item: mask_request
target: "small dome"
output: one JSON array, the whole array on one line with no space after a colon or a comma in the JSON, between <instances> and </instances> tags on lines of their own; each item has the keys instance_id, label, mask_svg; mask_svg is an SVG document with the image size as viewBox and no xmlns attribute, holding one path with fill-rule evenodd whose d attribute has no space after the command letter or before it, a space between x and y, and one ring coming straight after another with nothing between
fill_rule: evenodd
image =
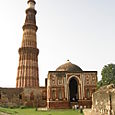
<instances>
[{"instance_id":1,"label":"small dome","mask_svg":"<svg viewBox=\"0 0 115 115\"><path fill-rule=\"evenodd\" d=\"M82 72L82 69L78 66L74 64L72 64L68 59L67 62L64 64L60 66L55 70L58 71L62 71L75 72Z\"/></svg>"}]
</instances>

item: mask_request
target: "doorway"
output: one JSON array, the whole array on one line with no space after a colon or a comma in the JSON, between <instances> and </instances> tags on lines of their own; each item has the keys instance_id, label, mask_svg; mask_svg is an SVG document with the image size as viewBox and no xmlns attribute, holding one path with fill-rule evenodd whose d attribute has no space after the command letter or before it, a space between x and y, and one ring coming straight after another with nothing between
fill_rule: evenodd
<instances>
[{"instance_id":1,"label":"doorway","mask_svg":"<svg viewBox=\"0 0 115 115\"><path fill-rule=\"evenodd\" d=\"M69 90L70 102L77 102L78 100L78 85L77 81L75 77L73 77L70 79L69 86Z\"/></svg>"}]
</instances>

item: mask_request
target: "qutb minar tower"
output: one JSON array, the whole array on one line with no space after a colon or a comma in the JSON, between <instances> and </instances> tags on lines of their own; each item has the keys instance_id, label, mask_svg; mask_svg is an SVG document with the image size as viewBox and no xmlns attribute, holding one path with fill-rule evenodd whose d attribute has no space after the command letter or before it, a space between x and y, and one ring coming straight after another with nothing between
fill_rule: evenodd
<instances>
[{"instance_id":1,"label":"qutb minar tower","mask_svg":"<svg viewBox=\"0 0 115 115\"><path fill-rule=\"evenodd\" d=\"M39 73L38 64L38 59L39 49L37 49L37 43L36 32L38 28L37 29L36 22L36 18L35 16L37 12L36 12L35 8L35 4L36 4L34 0L29 0L28 3L28 8L26 10L26 17L25 22L23 28L23 37L22 41L21 48L19 48L19 63L17 75L16 84L16 88L26 88L24 87L31 88L38 88L39 86L39 76L38 71Z\"/></svg>"}]
</instances>

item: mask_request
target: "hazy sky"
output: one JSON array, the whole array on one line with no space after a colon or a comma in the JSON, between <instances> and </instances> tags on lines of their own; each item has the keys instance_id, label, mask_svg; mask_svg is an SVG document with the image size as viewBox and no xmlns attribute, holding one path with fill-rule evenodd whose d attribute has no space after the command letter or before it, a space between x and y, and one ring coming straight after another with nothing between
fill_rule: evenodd
<instances>
[{"instance_id":1,"label":"hazy sky","mask_svg":"<svg viewBox=\"0 0 115 115\"><path fill-rule=\"evenodd\" d=\"M65 63L68 58L72 63L73 63L79 66L86 71L98 71L98 79L102 78L101 77L101 71L104 65L111 63L115 63L115 52L114 54L115 46L115 0L36 0L36 5L37 15L36 19L38 28L37 35L37 39L38 47L40 51L38 59L39 61L39 69L40 85L44 85L45 81L44 80L47 76L48 71L53 71L60 65ZM25 19L25 10L27 7L27 0L2 0L0 3L0 62L0 87L15 87L17 74L17 70L19 57L18 50L21 45L22 37L23 33L22 29Z\"/></svg>"}]
</instances>

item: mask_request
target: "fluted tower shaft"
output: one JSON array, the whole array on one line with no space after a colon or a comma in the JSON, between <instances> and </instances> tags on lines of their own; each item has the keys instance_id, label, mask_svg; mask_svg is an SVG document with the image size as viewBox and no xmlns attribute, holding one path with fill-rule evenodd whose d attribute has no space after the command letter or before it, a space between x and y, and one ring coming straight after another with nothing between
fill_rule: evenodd
<instances>
[{"instance_id":1,"label":"fluted tower shaft","mask_svg":"<svg viewBox=\"0 0 115 115\"><path fill-rule=\"evenodd\" d=\"M35 6L35 1L33 0L29 0L28 3L28 8L26 10L26 17L25 22L23 28L23 36L21 48L19 48L19 63L16 82L16 87L19 88L23 88L27 87L32 88L39 87L39 76L38 72L39 74L38 63L38 58L39 50L37 49L36 30L37 32L36 20L36 16L35 18L37 11L36 13Z\"/></svg>"}]
</instances>

